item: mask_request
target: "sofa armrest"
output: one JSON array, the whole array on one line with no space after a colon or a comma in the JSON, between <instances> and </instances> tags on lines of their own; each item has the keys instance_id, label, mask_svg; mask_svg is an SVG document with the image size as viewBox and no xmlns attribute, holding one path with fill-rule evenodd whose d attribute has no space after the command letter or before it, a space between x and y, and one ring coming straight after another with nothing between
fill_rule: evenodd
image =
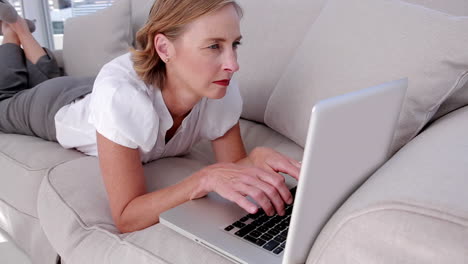
<instances>
[{"instance_id":1,"label":"sofa armrest","mask_svg":"<svg viewBox=\"0 0 468 264\"><path fill-rule=\"evenodd\" d=\"M333 216L322 231L311 250L307 263L468 263L468 202L468 193L466 189L468 180L468 107L464 107L440 119L399 151L358 189Z\"/></svg>"}]
</instances>

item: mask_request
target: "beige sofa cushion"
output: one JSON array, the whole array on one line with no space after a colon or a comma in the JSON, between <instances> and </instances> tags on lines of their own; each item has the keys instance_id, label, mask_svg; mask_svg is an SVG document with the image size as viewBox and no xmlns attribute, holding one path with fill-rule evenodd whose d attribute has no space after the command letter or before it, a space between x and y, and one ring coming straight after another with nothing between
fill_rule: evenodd
<instances>
[{"instance_id":1,"label":"beige sofa cushion","mask_svg":"<svg viewBox=\"0 0 468 264\"><path fill-rule=\"evenodd\" d=\"M130 15L131 9L129 0L118 0L111 6L107 8L86 16L70 18L66 20L65 25L63 49L64 70L67 75L74 76L96 76L102 67L102 66L116 57L127 52L133 41L133 37L130 24Z\"/></svg>"},{"instance_id":2,"label":"beige sofa cushion","mask_svg":"<svg viewBox=\"0 0 468 264\"><path fill-rule=\"evenodd\" d=\"M432 9L440 10L441 11L452 15L463 16L468 16L468 1L464 0L446 0L442 1L436 0L406 0L406 2L422 5ZM431 120L435 120L444 115L452 111L464 106L468 105L468 83L466 83L464 87L457 91L444 101Z\"/></svg>"},{"instance_id":3,"label":"beige sofa cushion","mask_svg":"<svg viewBox=\"0 0 468 264\"><path fill-rule=\"evenodd\" d=\"M39 138L21 135L0 133L0 199L13 206L17 210L33 217L37 217L36 209L38 188L44 176L49 168L65 162L83 157L84 155L72 150L63 149L59 144L53 142L49 142Z\"/></svg>"},{"instance_id":4,"label":"beige sofa cushion","mask_svg":"<svg viewBox=\"0 0 468 264\"><path fill-rule=\"evenodd\" d=\"M322 231L315 243L308 260L307 264L346 263L395 263L408 264L441 263L463 264L468 262L468 193L465 188L468 184L468 136L468 107L464 107L441 118L400 150L355 192L335 214Z\"/></svg>"},{"instance_id":5,"label":"beige sofa cushion","mask_svg":"<svg viewBox=\"0 0 468 264\"><path fill-rule=\"evenodd\" d=\"M237 74L241 93L243 100L243 110L242 117L263 123L267 103L273 90L308 30L317 17L323 7L325 0L301 0L295 1L273 0L267 1L237 0L244 10L244 17L241 22L242 44L238 50L240 70Z\"/></svg>"},{"instance_id":6,"label":"beige sofa cushion","mask_svg":"<svg viewBox=\"0 0 468 264\"><path fill-rule=\"evenodd\" d=\"M435 120L446 114L451 112L452 111L462 107L468 105L468 83L466 83L465 86L457 91L448 98L445 100L436 113L431 120Z\"/></svg>"},{"instance_id":7,"label":"beige sofa cushion","mask_svg":"<svg viewBox=\"0 0 468 264\"><path fill-rule=\"evenodd\" d=\"M440 11L449 14L456 16L467 16L468 14L468 1L464 0L446 0L442 1L438 0L402 0L405 2L419 5L424 6L428 8Z\"/></svg>"},{"instance_id":8,"label":"beige sofa cushion","mask_svg":"<svg viewBox=\"0 0 468 264\"><path fill-rule=\"evenodd\" d=\"M268 103L265 121L269 126L303 146L304 145L311 108L318 100L404 77L409 77L409 86L392 149L394 152L416 135L437 110L442 102L466 82L468 74L468 17L456 17L424 7L399 1L381 0L329 0L314 24L279 82Z\"/></svg>"},{"instance_id":9,"label":"beige sofa cushion","mask_svg":"<svg viewBox=\"0 0 468 264\"><path fill-rule=\"evenodd\" d=\"M154 2L154 0L131 0L131 16L130 20L131 24L133 41L133 46L135 46L134 44L137 31L146 23L149 13Z\"/></svg>"},{"instance_id":10,"label":"beige sofa cushion","mask_svg":"<svg viewBox=\"0 0 468 264\"><path fill-rule=\"evenodd\" d=\"M83 157L83 155L75 151L63 149L59 144L45 141L39 138L29 136L0 133L0 229L7 233L19 248L27 254L36 263L54 263L57 255L45 236L41 228L37 214L37 196L40 185L49 168L65 162Z\"/></svg>"}]
</instances>

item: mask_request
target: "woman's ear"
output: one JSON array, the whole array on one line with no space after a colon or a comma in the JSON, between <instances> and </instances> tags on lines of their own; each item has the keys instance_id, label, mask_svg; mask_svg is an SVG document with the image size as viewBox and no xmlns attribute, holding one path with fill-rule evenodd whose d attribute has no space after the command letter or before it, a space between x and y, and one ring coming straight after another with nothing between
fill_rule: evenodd
<instances>
[{"instance_id":1,"label":"woman's ear","mask_svg":"<svg viewBox=\"0 0 468 264\"><path fill-rule=\"evenodd\" d=\"M154 41L154 46L156 51L161 59L162 60L166 62L170 56L172 54L168 54L170 53L172 43L170 41L164 34L159 33L155 36Z\"/></svg>"}]
</instances>

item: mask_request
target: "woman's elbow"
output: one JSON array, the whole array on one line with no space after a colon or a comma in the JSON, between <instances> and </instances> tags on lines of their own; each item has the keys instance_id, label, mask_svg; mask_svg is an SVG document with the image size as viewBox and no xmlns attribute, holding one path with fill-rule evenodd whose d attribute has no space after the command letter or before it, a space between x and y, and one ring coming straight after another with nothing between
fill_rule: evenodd
<instances>
[{"instance_id":1,"label":"woman's elbow","mask_svg":"<svg viewBox=\"0 0 468 264\"><path fill-rule=\"evenodd\" d=\"M134 230L131 225L130 227L130 225L119 222L120 223L116 222L115 224L119 232L123 234L126 233L130 233L135 231L137 230Z\"/></svg>"},{"instance_id":2,"label":"woman's elbow","mask_svg":"<svg viewBox=\"0 0 468 264\"><path fill-rule=\"evenodd\" d=\"M118 219L114 219L114 221L115 225L119 232L123 234L125 233L129 233L141 230L146 228L150 226L146 226L142 223L137 223L137 222L126 219L122 218L124 217L119 217ZM153 224L155 224L159 223L159 219L157 219L157 221Z\"/></svg>"}]
</instances>

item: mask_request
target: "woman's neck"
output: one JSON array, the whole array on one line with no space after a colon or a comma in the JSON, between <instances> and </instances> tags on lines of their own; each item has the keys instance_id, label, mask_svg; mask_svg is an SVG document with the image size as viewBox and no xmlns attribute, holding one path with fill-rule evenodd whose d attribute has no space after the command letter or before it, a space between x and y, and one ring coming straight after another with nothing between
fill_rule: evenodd
<instances>
[{"instance_id":1,"label":"woman's neck","mask_svg":"<svg viewBox=\"0 0 468 264\"><path fill-rule=\"evenodd\" d=\"M201 97L195 95L194 93L187 89L181 89L175 86L171 85L171 82L166 82L166 84L162 90L161 90L164 101L171 115L174 120L183 118L187 116L193 108L201 99Z\"/></svg>"}]
</instances>

